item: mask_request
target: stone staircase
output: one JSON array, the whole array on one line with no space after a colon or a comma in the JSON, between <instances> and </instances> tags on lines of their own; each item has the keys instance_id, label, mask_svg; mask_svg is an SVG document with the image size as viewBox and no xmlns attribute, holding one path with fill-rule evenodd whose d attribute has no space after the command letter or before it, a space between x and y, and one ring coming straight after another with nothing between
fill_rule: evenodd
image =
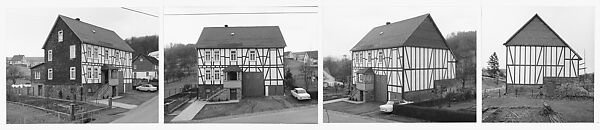
<instances>
[{"instance_id":1,"label":"stone staircase","mask_svg":"<svg viewBox=\"0 0 600 130\"><path fill-rule=\"evenodd\" d=\"M360 97L361 99L359 92L360 94L360 90L356 89L353 89L351 92L350 96L349 94L349 100L354 101L360 101Z\"/></svg>"}]
</instances>

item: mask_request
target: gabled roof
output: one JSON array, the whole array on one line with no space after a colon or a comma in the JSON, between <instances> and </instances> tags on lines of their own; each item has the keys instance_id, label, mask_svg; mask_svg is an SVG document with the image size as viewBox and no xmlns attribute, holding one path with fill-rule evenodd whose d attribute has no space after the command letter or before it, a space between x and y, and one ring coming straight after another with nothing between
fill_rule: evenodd
<instances>
[{"instance_id":1,"label":"gabled roof","mask_svg":"<svg viewBox=\"0 0 600 130\"><path fill-rule=\"evenodd\" d=\"M567 47L571 49L576 55L580 60L580 57L561 37L551 28L549 26L538 14L535 14L528 22L519 29L516 33L511 36L507 42L502 45L509 46L538 46L559 47Z\"/></svg>"},{"instance_id":2,"label":"gabled roof","mask_svg":"<svg viewBox=\"0 0 600 130\"><path fill-rule=\"evenodd\" d=\"M445 49L449 49L444 38L441 33L438 29L429 13L423 15L404 20L380 26L374 28L355 45L351 50L352 51L366 50L386 48L405 46L420 47L432 48Z\"/></svg>"},{"instance_id":3,"label":"gabled roof","mask_svg":"<svg viewBox=\"0 0 600 130\"><path fill-rule=\"evenodd\" d=\"M22 61L23 60L25 56L23 55L15 55L9 60L12 61Z\"/></svg>"},{"instance_id":4,"label":"gabled roof","mask_svg":"<svg viewBox=\"0 0 600 130\"><path fill-rule=\"evenodd\" d=\"M150 62L151 63L155 65L158 65L159 63L158 59L155 58L151 56L145 55L139 54L141 55L136 56L133 60L133 62L136 62L139 58L143 58Z\"/></svg>"},{"instance_id":5,"label":"gabled roof","mask_svg":"<svg viewBox=\"0 0 600 130\"><path fill-rule=\"evenodd\" d=\"M87 23L61 15L60 14L56 20L61 19L75 34L83 43L91 44L125 51L132 52L134 51L126 42L113 31Z\"/></svg>"},{"instance_id":6,"label":"gabled roof","mask_svg":"<svg viewBox=\"0 0 600 130\"><path fill-rule=\"evenodd\" d=\"M280 30L278 26L250 26L248 27L207 27L203 28L202 32L196 44L198 48L279 48L287 46Z\"/></svg>"},{"instance_id":7,"label":"gabled roof","mask_svg":"<svg viewBox=\"0 0 600 130\"><path fill-rule=\"evenodd\" d=\"M41 63L36 65L35 65L31 67L30 68L30 69L34 69L38 67L42 67L45 63Z\"/></svg>"}]
</instances>

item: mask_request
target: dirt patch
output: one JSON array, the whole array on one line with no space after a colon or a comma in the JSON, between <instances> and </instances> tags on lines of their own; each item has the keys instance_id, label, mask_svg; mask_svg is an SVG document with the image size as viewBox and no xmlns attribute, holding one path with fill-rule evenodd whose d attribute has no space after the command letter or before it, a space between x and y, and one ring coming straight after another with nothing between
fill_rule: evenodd
<instances>
[{"instance_id":1,"label":"dirt patch","mask_svg":"<svg viewBox=\"0 0 600 130\"><path fill-rule=\"evenodd\" d=\"M7 114L6 121L7 124L39 124L44 123L42 124L55 123L67 123L68 121L61 118L54 114L50 113L37 109L26 106L18 105L10 103L6 103L6 110Z\"/></svg>"},{"instance_id":2,"label":"dirt patch","mask_svg":"<svg viewBox=\"0 0 600 130\"><path fill-rule=\"evenodd\" d=\"M389 113L384 113L379 111L379 105L385 104L383 103L373 102L369 102L358 104L350 103L342 101L339 102L324 104L323 107L324 109L329 110L346 113L350 114L363 116L382 119L391 120L401 122L425 122L424 120L408 117L393 114Z\"/></svg>"}]
</instances>

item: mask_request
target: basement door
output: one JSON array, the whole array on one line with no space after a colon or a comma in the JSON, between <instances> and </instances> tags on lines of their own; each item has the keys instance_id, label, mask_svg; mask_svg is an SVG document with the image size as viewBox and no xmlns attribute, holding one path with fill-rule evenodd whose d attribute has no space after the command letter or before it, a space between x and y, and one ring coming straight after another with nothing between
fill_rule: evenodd
<instances>
[{"instance_id":1,"label":"basement door","mask_svg":"<svg viewBox=\"0 0 600 130\"><path fill-rule=\"evenodd\" d=\"M242 75L242 96L245 97L252 97L265 96L265 90L263 74L262 72L243 72Z\"/></svg>"},{"instance_id":2,"label":"basement door","mask_svg":"<svg viewBox=\"0 0 600 130\"><path fill-rule=\"evenodd\" d=\"M387 88L387 76L383 75L376 75L375 78L374 90L373 90L375 95L375 99L373 99L377 102L383 102L383 103L387 102L388 93Z\"/></svg>"}]
</instances>

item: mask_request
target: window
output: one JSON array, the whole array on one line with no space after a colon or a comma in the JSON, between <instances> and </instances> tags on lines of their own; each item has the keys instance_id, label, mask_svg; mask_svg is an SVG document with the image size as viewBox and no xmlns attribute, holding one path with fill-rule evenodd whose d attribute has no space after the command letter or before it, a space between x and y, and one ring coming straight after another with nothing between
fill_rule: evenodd
<instances>
[{"instance_id":1,"label":"window","mask_svg":"<svg viewBox=\"0 0 600 130\"><path fill-rule=\"evenodd\" d=\"M378 55L379 59L378 58L379 62L383 62L384 57L383 56L383 52L380 51Z\"/></svg>"},{"instance_id":2,"label":"window","mask_svg":"<svg viewBox=\"0 0 600 130\"><path fill-rule=\"evenodd\" d=\"M63 30L59 30L58 33L58 42L62 42L63 40Z\"/></svg>"},{"instance_id":3,"label":"window","mask_svg":"<svg viewBox=\"0 0 600 130\"><path fill-rule=\"evenodd\" d=\"M237 60L237 54L235 50L232 50L230 53L230 60L234 61Z\"/></svg>"},{"instance_id":4,"label":"window","mask_svg":"<svg viewBox=\"0 0 600 130\"><path fill-rule=\"evenodd\" d=\"M215 61L219 61L220 59L220 54L219 50L215 50L214 55L214 57L213 57Z\"/></svg>"},{"instance_id":5,"label":"window","mask_svg":"<svg viewBox=\"0 0 600 130\"><path fill-rule=\"evenodd\" d=\"M92 50L92 49L89 45L86 50L86 56L87 58L91 58Z\"/></svg>"},{"instance_id":6,"label":"window","mask_svg":"<svg viewBox=\"0 0 600 130\"><path fill-rule=\"evenodd\" d=\"M206 61L210 61L211 59L211 52L210 51L206 51L205 54L205 58L204 58Z\"/></svg>"},{"instance_id":7,"label":"window","mask_svg":"<svg viewBox=\"0 0 600 130\"><path fill-rule=\"evenodd\" d=\"M94 72L93 70L94 74L93 75L95 79L98 79L99 77L99 72L98 68L94 68Z\"/></svg>"},{"instance_id":8,"label":"window","mask_svg":"<svg viewBox=\"0 0 600 130\"><path fill-rule=\"evenodd\" d=\"M87 76L85 76L89 79L92 78L92 70L89 66L87 69L87 74L86 72Z\"/></svg>"},{"instance_id":9,"label":"window","mask_svg":"<svg viewBox=\"0 0 600 130\"><path fill-rule=\"evenodd\" d=\"M48 50L47 53L47 59L48 61L52 61L53 57L52 50Z\"/></svg>"},{"instance_id":10,"label":"window","mask_svg":"<svg viewBox=\"0 0 600 130\"><path fill-rule=\"evenodd\" d=\"M116 53L115 56L115 61L116 63L114 64L120 64L120 57L119 52L114 52Z\"/></svg>"},{"instance_id":11,"label":"window","mask_svg":"<svg viewBox=\"0 0 600 130\"><path fill-rule=\"evenodd\" d=\"M362 74L358 74L358 82L363 82L363 78Z\"/></svg>"},{"instance_id":12,"label":"window","mask_svg":"<svg viewBox=\"0 0 600 130\"><path fill-rule=\"evenodd\" d=\"M140 62L143 62L143 58L140 58Z\"/></svg>"},{"instance_id":13,"label":"window","mask_svg":"<svg viewBox=\"0 0 600 130\"><path fill-rule=\"evenodd\" d=\"M214 78L215 77L214 79L219 80L220 78L220 74L219 70L215 70Z\"/></svg>"},{"instance_id":14,"label":"window","mask_svg":"<svg viewBox=\"0 0 600 130\"><path fill-rule=\"evenodd\" d=\"M368 57L368 62L371 62L372 58L372 53L370 52L369 51L367 57L368 55L367 59Z\"/></svg>"},{"instance_id":15,"label":"window","mask_svg":"<svg viewBox=\"0 0 600 130\"><path fill-rule=\"evenodd\" d=\"M104 55L104 63L108 63L109 61L107 60L109 60L108 56L109 52L108 50L105 50L104 53L103 57Z\"/></svg>"},{"instance_id":16,"label":"window","mask_svg":"<svg viewBox=\"0 0 600 130\"><path fill-rule=\"evenodd\" d=\"M76 71L75 67L70 67L69 71L70 73L69 72L70 76L70 80L75 80L76 78Z\"/></svg>"},{"instance_id":17,"label":"window","mask_svg":"<svg viewBox=\"0 0 600 130\"><path fill-rule=\"evenodd\" d=\"M250 61L256 61L256 52L257 51L251 50L249 55L250 57Z\"/></svg>"},{"instance_id":18,"label":"window","mask_svg":"<svg viewBox=\"0 0 600 130\"><path fill-rule=\"evenodd\" d=\"M363 61L363 53L360 53L359 59L358 57L360 63L364 62Z\"/></svg>"},{"instance_id":19,"label":"window","mask_svg":"<svg viewBox=\"0 0 600 130\"><path fill-rule=\"evenodd\" d=\"M51 67L49 70L48 68L48 80L52 80L53 78L53 71Z\"/></svg>"},{"instance_id":20,"label":"window","mask_svg":"<svg viewBox=\"0 0 600 130\"><path fill-rule=\"evenodd\" d=\"M35 79L41 79L41 73L38 71L36 71L34 75L35 75Z\"/></svg>"},{"instance_id":21,"label":"window","mask_svg":"<svg viewBox=\"0 0 600 130\"><path fill-rule=\"evenodd\" d=\"M206 80L210 80L211 79L210 76L211 76L210 73L212 71L206 70L205 77Z\"/></svg>"},{"instance_id":22,"label":"window","mask_svg":"<svg viewBox=\"0 0 600 130\"><path fill-rule=\"evenodd\" d=\"M93 51L93 55L94 59L99 59L99 48L95 47Z\"/></svg>"},{"instance_id":23,"label":"window","mask_svg":"<svg viewBox=\"0 0 600 130\"><path fill-rule=\"evenodd\" d=\"M133 69L137 69L137 66L135 65L133 65Z\"/></svg>"},{"instance_id":24,"label":"window","mask_svg":"<svg viewBox=\"0 0 600 130\"><path fill-rule=\"evenodd\" d=\"M69 54L70 59L76 58L75 54L76 50L75 46L76 47L75 45L70 45L69 50L70 54L69 52L70 56Z\"/></svg>"}]
</instances>

